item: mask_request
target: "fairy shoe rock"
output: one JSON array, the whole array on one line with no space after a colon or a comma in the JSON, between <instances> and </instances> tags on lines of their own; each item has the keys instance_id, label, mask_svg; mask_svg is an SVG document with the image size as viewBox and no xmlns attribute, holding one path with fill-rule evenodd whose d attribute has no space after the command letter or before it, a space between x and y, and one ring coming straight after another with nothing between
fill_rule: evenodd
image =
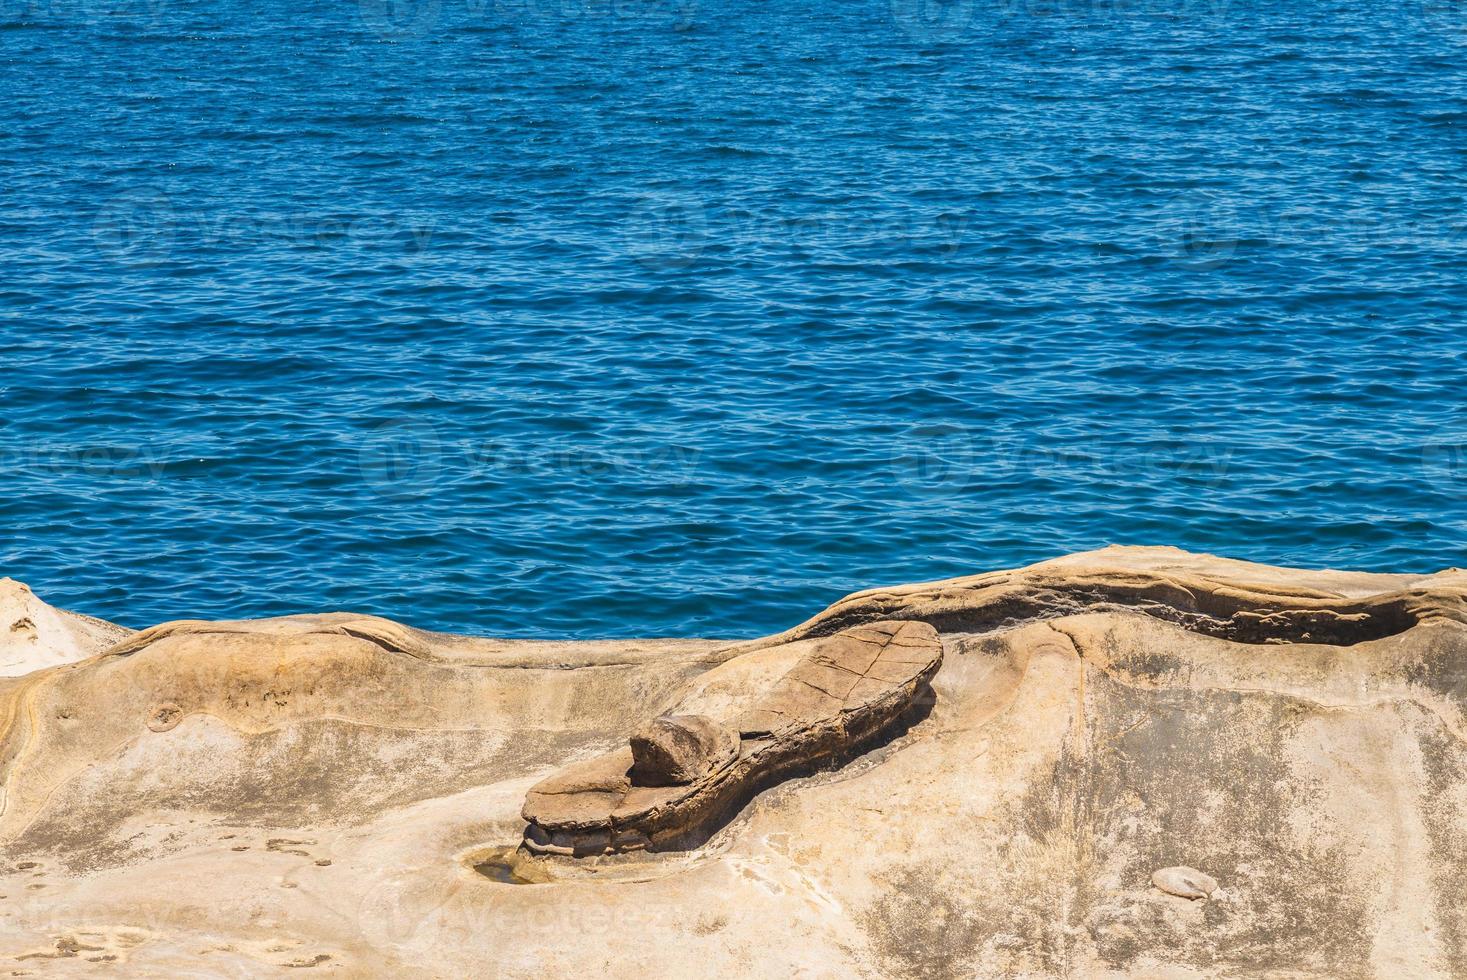
<instances>
[{"instance_id":1,"label":"fairy shoe rock","mask_svg":"<svg viewBox=\"0 0 1467 980\"><path fill-rule=\"evenodd\" d=\"M721 698L702 691L702 703L720 705L735 728L699 712L658 717L638 730L625 749L565 768L530 789L523 808L526 848L535 852L582 856L640 850L666 850L696 846L758 791L801 772L849 760L892 733L924 694L942 661L942 639L930 625L918 622L877 622L818 639L787 645L797 655L783 673L752 673L740 678L746 685L768 684L763 690L733 689ZM776 670L791 660L776 649L762 662Z\"/></svg>"}]
</instances>

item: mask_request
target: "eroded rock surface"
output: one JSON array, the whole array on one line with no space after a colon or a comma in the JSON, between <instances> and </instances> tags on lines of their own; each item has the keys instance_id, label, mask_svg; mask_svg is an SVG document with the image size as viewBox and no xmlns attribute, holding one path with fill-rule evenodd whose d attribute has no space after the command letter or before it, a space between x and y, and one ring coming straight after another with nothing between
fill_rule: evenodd
<instances>
[{"instance_id":1,"label":"eroded rock surface","mask_svg":"<svg viewBox=\"0 0 1467 980\"><path fill-rule=\"evenodd\" d=\"M132 633L129 629L101 620L52 607L36 596L27 585L8 578L0 578L0 677L19 676L35 670L84 659L100 652Z\"/></svg>"},{"instance_id":2,"label":"eroded rock surface","mask_svg":"<svg viewBox=\"0 0 1467 980\"><path fill-rule=\"evenodd\" d=\"M1116 548L969 578L859 592L787 633L757 641L510 642L426 634L382 619L338 614L249 623L185 623L153 628L88 658L0 680L0 965L20 974L166 976L476 976L1000 978L1458 978L1467 971L1467 574L1393 575L1288 570L1158 549ZM864 753L780 774L710 822L714 836L692 848L600 857L529 856L520 847L529 790L553 776L585 807L585 827L605 826L635 792L681 796L745 762L744 747L805 738L851 696L813 671L838 633L897 621L927 624L942 638L943 656L922 711ZM692 777L682 785L635 786L633 735L662 716L708 719L644 733L651 779ZM696 729L738 734L739 757L725 763L714 739L676 740Z\"/></svg>"},{"instance_id":3,"label":"eroded rock surface","mask_svg":"<svg viewBox=\"0 0 1467 980\"><path fill-rule=\"evenodd\" d=\"M704 715L688 715L679 723L666 719L638 730L628 747L568 768L533 786L523 808L526 847L541 853L587 855L696 846L754 792L788 776L848 759L869 747L899 725L928 687L942 660L942 639L929 625L913 622L883 622L847 630L815 643L790 670L771 678L767 689L752 689L732 728ZM676 780L658 761L677 755Z\"/></svg>"},{"instance_id":4,"label":"eroded rock surface","mask_svg":"<svg viewBox=\"0 0 1467 980\"><path fill-rule=\"evenodd\" d=\"M720 770L733 762L739 754L739 733L703 715L662 715L643 725L629 738L633 761L630 774L633 784L653 787L687 785Z\"/></svg>"},{"instance_id":5,"label":"eroded rock surface","mask_svg":"<svg viewBox=\"0 0 1467 980\"><path fill-rule=\"evenodd\" d=\"M1152 874L1152 883L1159 889L1168 894L1192 900L1204 899L1213 895L1218 889L1218 883L1210 876L1190 867L1181 866L1161 869Z\"/></svg>"}]
</instances>

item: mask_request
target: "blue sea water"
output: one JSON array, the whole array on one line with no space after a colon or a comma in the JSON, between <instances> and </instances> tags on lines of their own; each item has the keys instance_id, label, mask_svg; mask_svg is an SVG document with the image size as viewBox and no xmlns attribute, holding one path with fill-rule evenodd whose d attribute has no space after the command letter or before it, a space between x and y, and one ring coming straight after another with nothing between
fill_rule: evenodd
<instances>
[{"instance_id":1,"label":"blue sea water","mask_svg":"<svg viewBox=\"0 0 1467 980\"><path fill-rule=\"evenodd\" d=\"M789 626L855 588L978 572L1114 542L1161 543L1284 564L1426 571L1467 561L1467 0L950 0L0 0L0 405L0 568L54 603L140 627L169 618L257 616L340 608L383 614L423 627L516 636L755 635Z\"/></svg>"}]
</instances>

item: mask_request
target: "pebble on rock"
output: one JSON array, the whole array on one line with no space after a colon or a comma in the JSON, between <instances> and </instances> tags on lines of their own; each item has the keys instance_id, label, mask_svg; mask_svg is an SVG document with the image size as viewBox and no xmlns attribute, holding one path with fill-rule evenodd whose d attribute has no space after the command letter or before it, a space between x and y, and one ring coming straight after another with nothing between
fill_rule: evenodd
<instances>
[{"instance_id":1,"label":"pebble on rock","mask_svg":"<svg viewBox=\"0 0 1467 980\"><path fill-rule=\"evenodd\" d=\"M1152 876L1152 885L1169 894L1193 900L1209 898L1218 888L1218 882L1208 875L1189 867L1179 866L1157 870Z\"/></svg>"}]
</instances>

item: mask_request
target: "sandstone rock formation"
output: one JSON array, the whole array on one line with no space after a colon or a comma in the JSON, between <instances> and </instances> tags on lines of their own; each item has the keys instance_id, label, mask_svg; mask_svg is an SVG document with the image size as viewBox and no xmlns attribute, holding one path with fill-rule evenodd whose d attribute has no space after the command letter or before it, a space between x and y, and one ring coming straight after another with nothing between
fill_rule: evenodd
<instances>
[{"instance_id":1,"label":"sandstone rock formation","mask_svg":"<svg viewBox=\"0 0 1467 980\"><path fill-rule=\"evenodd\" d=\"M1152 875L1152 883L1163 892L1180 897L1195 900L1209 898L1218 891L1218 883L1210 876L1189 867L1173 867L1159 870Z\"/></svg>"},{"instance_id":2,"label":"sandstone rock formation","mask_svg":"<svg viewBox=\"0 0 1467 980\"><path fill-rule=\"evenodd\" d=\"M628 747L570 767L533 786L522 812L528 824L524 844L535 852L581 856L697 846L755 791L789 776L851 758L892 732L917 704L942 660L942 640L931 626L916 622L884 622L853 628L801 648L801 658L765 690L754 689L727 721L693 713L660 719L634 733Z\"/></svg>"},{"instance_id":3,"label":"sandstone rock formation","mask_svg":"<svg viewBox=\"0 0 1467 980\"><path fill-rule=\"evenodd\" d=\"M131 630L104 621L54 608L39 599L26 585L9 578L0 578L0 677L18 676L42 668L76 661L95 655L130 634Z\"/></svg>"},{"instance_id":4,"label":"sandstone rock formation","mask_svg":"<svg viewBox=\"0 0 1467 980\"><path fill-rule=\"evenodd\" d=\"M638 785L655 787L688 785L731 764L739 754L739 733L703 715L662 715L639 728L629 739L632 758L631 781Z\"/></svg>"},{"instance_id":5,"label":"sandstone rock formation","mask_svg":"<svg viewBox=\"0 0 1467 980\"><path fill-rule=\"evenodd\" d=\"M12 975L298 976L306 969L348 976L871 977L1386 978L1467 976L1467 574L1385 575L1279 569L1162 549L1114 549L966 579L859 592L784 634L756 641L507 642L423 633L380 619L338 614L249 623L175 624L144 631L93 657L0 679L0 961ZM526 854L522 813L536 784L611 753L667 785L641 788L683 796L741 764L727 752L731 735L801 735L751 711L844 632L900 622L931 626L943 652L920 709L856 754L790 773L699 826L713 835L691 848L584 857Z\"/></svg>"}]
</instances>

